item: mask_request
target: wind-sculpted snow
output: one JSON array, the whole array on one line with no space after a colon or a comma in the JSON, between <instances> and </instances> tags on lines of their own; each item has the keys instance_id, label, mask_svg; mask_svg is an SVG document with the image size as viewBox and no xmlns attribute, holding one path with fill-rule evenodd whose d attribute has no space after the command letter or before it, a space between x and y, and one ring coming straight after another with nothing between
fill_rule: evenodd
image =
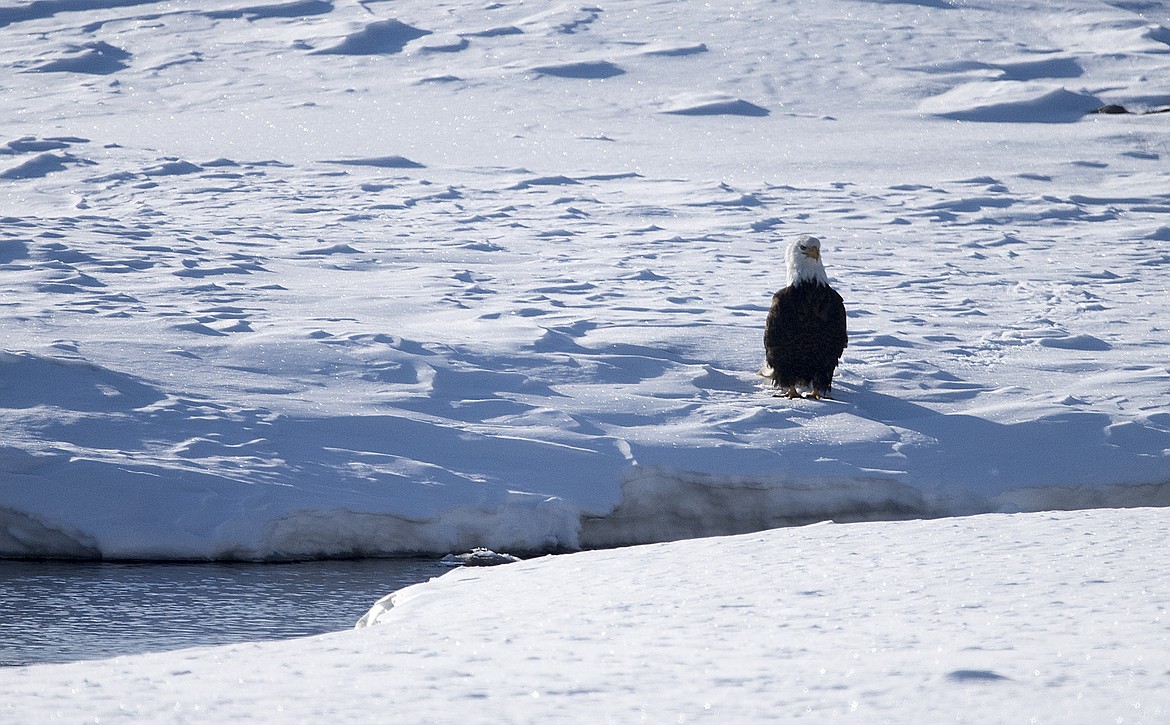
<instances>
[{"instance_id":1,"label":"wind-sculpted snow","mask_svg":"<svg viewBox=\"0 0 1170 725\"><path fill-rule=\"evenodd\" d=\"M663 111L664 113L691 116L712 116L727 115L757 117L769 115L769 110L747 101L718 94L708 94L692 95L688 94L673 100Z\"/></svg>"},{"instance_id":2,"label":"wind-sculpted snow","mask_svg":"<svg viewBox=\"0 0 1170 725\"><path fill-rule=\"evenodd\" d=\"M120 8L155 4L157 0L33 0L18 5L0 7L0 27L19 22L49 18L59 13L67 13L110 8Z\"/></svg>"},{"instance_id":3,"label":"wind-sculpted snow","mask_svg":"<svg viewBox=\"0 0 1170 725\"><path fill-rule=\"evenodd\" d=\"M396 168L400 169L423 168L423 165L401 156L383 156L383 157L359 159L340 159L330 160L325 163L354 166L366 166L382 168Z\"/></svg>"},{"instance_id":4,"label":"wind-sculpted snow","mask_svg":"<svg viewBox=\"0 0 1170 725\"><path fill-rule=\"evenodd\" d=\"M844 26L834 8L794 0L726 14L702 4L626 3L602 7L397 3L161 4L42 2L0 11L0 65L9 71L11 107L0 123L0 270L5 276L0 363L0 555L266 559L443 552L481 546L526 553L729 533L828 519L855 520L1115 505L1165 505L1170 481L1170 429L1165 290L1170 203L1162 162L1165 115L1086 115L1100 104L1158 105L1149 83L1170 63L1155 22L1115 5L1079 0L1054 24L1043 7L870 2ZM785 280L780 248L801 232L823 237L826 267L849 308L850 340L829 402L775 399L757 375L769 297ZM1101 54L1099 32L1116 41L1115 53Z\"/></svg>"},{"instance_id":5,"label":"wind-sculpted snow","mask_svg":"<svg viewBox=\"0 0 1170 725\"><path fill-rule=\"evenodd\" d=\"M68 48L68 56L33 67L30 71L48 73L70 72L97 75L109 75L129 67L126 61L132 57L130 53L104 42L99 41Z\"/></svg>"},{"instance_id":6,"label":"wind-sculpted snow","mask_svg":"<svg viewBox=\"0 0 1170 725\"><path fill-rule=\"evenodd\" d=\"M621 67L608 61L601 60L599 61L582 61L560 64L534 67L530 70L534 73L564 78L589 79L601 79L608 78L626 73Z\"/></svg>"},{"instance_id":7,"label":"wind-sculpted snow","mask_svg":"<svg viewBox=\"0 0 1170 725\"><path fill-rule=\"evenodd\" d=\"M431 33L428 31L407 25L397 20L393 19L371 23L360 30L347 36L337 45L315 51L317 54L362 55L392 54L401 52L407 43Z\"/></svg>"},{"instance_id":8,"label":"wind-sculpted snow","mask_svg":"<svg viewBox=\"0 0 1170 725\"><path fill-rule=\"evenodd\" d=\"M1073 123L1082 119L1089 113L1103 105L1099 98L1043 83L1034 83L1019 81L995 81L974 83L958 87L947 93L927 100L920 107L922 111L957 120L988 122L1048 123Z\"/></svg>"}]
</instances>

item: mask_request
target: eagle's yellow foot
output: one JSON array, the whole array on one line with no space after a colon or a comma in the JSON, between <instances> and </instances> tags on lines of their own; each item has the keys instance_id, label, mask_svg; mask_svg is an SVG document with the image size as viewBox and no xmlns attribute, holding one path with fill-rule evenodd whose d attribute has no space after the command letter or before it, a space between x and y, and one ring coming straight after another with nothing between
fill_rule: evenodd
<instances>
[{"instance_id":1,"label":"eagle's yellow foot","mask_svg":"<svg viewBox=\"0 0 1170 725\"><path fill-rule=\"evenodd\" d=\"M813 390L807 397L817 400L823 400L821 399L832 400L831 396L826 393L819 390Z\"/></svg>"},{"instance_id":2,"label":"eagle's yellow foot","mask_svg":"<svg viewBox=\"0 0 1170 725\"><path fill-rule=\"evenodd\" d=\"M786 391L785 396L790 399L801 398L803 397L796 389L793 385Z\"/></svg>"}]
</instances>

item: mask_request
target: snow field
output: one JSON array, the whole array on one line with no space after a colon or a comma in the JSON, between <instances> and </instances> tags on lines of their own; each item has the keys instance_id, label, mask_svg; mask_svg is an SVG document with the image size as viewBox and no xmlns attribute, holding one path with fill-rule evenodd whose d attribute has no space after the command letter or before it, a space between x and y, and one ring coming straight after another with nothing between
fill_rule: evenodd
<instances>
[{"instance_id":1,"label":"snow field","mask_svg":"<svg viewBox=\"0 0 1170 725\"><path fill-rule=\"evenodd\" d=\"M445 184L439 197L393 205L397 237L346 233L340 247L326 243L337 231L321 229L267 232L260 218L237 219L228 235L184 231L192 224L223 224L199 201L140 232L143 243L111 247L102 238L135 234L124 223L78 217L24 222L7 233L36 241L9 266L31 295L10 308L24 347L0 359L11 385L0 392L10 433L5 465L39 484L6 488L8 521L52 531L9 550L102 555L249 558L458 550L476 545L528 550L628 543L831 518L1165 503L1162 489L1105 487L1165 483L1170 435L1161 308L1163 252L1137 239L1101 248L1096 235L1079 238L1079 219L1114 201L1011 196L992 180L884 192L900 219L948 219L941 241L916 238L914 222L827 243L828 265L850 305L851 343L839 372L837 404L772 400L754 375L767 296L782 275L773 252L778 219L804 215L803 229L845 227L869 193L854 190L706 187L636 178L564 180L537 184L518 173L504 189ZM314 191L355 205L336 212L349 218L368 214L363 186L416 194L437 185L355 168ZM165 515L127 524L121 504L99 519L110 496ZM181 188L208 182L203 171L166 179ZM179 519L165 513L186 490L194 495ZM81 498L74 484L81 476L98 499ZM986 229L996 215L1014 231ZM705 494L725 500L700 512ZM257 173L287 178L288 170L265 168ZM1019 207L1038 206L1031 222Z\"/></svg>"},{"instance_id":2,"label":"snow field","mask_svg":"<svg viewBox=\"0 0 1170 725\"><path fill-rule=\"evenodd\" d=\"M1157 3L838 0L719 3L617 0L602 5L340 0L157 2L142 0L10 2L0 8L0 277L0 556L259 560L460 551L476 546L532 553L736 534L456 571L376 603L361 630L299 640L0 670L0 719L7 721L291 722L298 721L579 722L584 714L613 721L1164 722L1168 673L1163 542L1170 500L1170 387L1165 269L1170 264L1166 136L1170 17ZM784 278L781 249L802 232L822 238L827 269L849 308L850 340L830 402L775 400L756 377L767 300ZM1088 114L1113 103L1135 114Z\"/></svg>"},{"instance_id":3,"label":"snow field","mask_svg":"<svg viewBox=\"0 0 1170 725\"><path fill-rule=\"evenodd\" d=\"M0 262L11 291L0 311L5 350L0 360L0 551L9 556L269 559L459 551L474 546L537 552L726 533L791 523L1164 503L1170 474L1165 280L1167 221L1162 115L1085 116L1099 102L1155 111L1163 104L1149 80L1165 74L1169 20L1154 10L1082 0L1055 10L1047 4L749 3L737 8L622 2L605 7L569 5L301 2L264 5L108 2L81 9L55 1L0 8L1 58L14 108L0 127L4 204ZM823 237L829 274L848 301L851 339L830 404L773 400L756 377L766 300L784 278L779 249L799 232Z\"/></svg>"}]
</instances>

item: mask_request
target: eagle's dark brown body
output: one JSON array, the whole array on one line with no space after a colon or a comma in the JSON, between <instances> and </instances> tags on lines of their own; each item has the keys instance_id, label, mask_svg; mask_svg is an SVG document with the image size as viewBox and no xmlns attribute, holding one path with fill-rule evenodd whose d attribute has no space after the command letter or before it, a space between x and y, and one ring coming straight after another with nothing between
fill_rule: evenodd
<instances>
[{"instance_id":1,"label":"eagle's dark brown body","mask_svg":"<svg viewBox=\"0 0 1170 725\"><path fill-rule=\"evenodd\" d=\"M834 371L847 344L846 313L842 297L829 286L818 281L803 280L774 293L765 328L766 363L771 367L773 385L792 391L796 385L810 386L815 397L830 393Z\"/></svg>"}]
</instances>

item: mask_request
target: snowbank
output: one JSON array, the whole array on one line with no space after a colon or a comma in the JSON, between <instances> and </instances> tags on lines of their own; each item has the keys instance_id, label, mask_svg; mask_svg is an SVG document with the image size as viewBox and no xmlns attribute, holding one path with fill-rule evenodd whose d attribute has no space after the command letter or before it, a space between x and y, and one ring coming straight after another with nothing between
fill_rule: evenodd
<instances>
[{"instance_id":1,"label":"snowbank","mask_svg":"<svg viewBox=\"0 0 1170 725\"><path fill-rule=\"evenodd\" d=\"M156 3L41 3L0 9L0 57L14 101L0 124L0 268L9 287L0 311L0 555L127 558L268 559L445 552L479 546L532 553L720 534L827 519L860 520L1096 506L1166 505L1170 470L1170 387L1164 242L1170 205L1162 159L1165 116L1083 116L1094 104L1151 105L1169 56L1164 20L1094 0L1071 1L1056 20L1043 7L881 3L748 3L732 15L700 3L533 9L517 4L395 2L360 6L320 2L249 5L220 0L193 9ZM847 301L851 337L830 402L776 400L757 377L767 300L785 277L778 249L800 232L822 237L829 274Z\"/></svg>"}]
</instances>

